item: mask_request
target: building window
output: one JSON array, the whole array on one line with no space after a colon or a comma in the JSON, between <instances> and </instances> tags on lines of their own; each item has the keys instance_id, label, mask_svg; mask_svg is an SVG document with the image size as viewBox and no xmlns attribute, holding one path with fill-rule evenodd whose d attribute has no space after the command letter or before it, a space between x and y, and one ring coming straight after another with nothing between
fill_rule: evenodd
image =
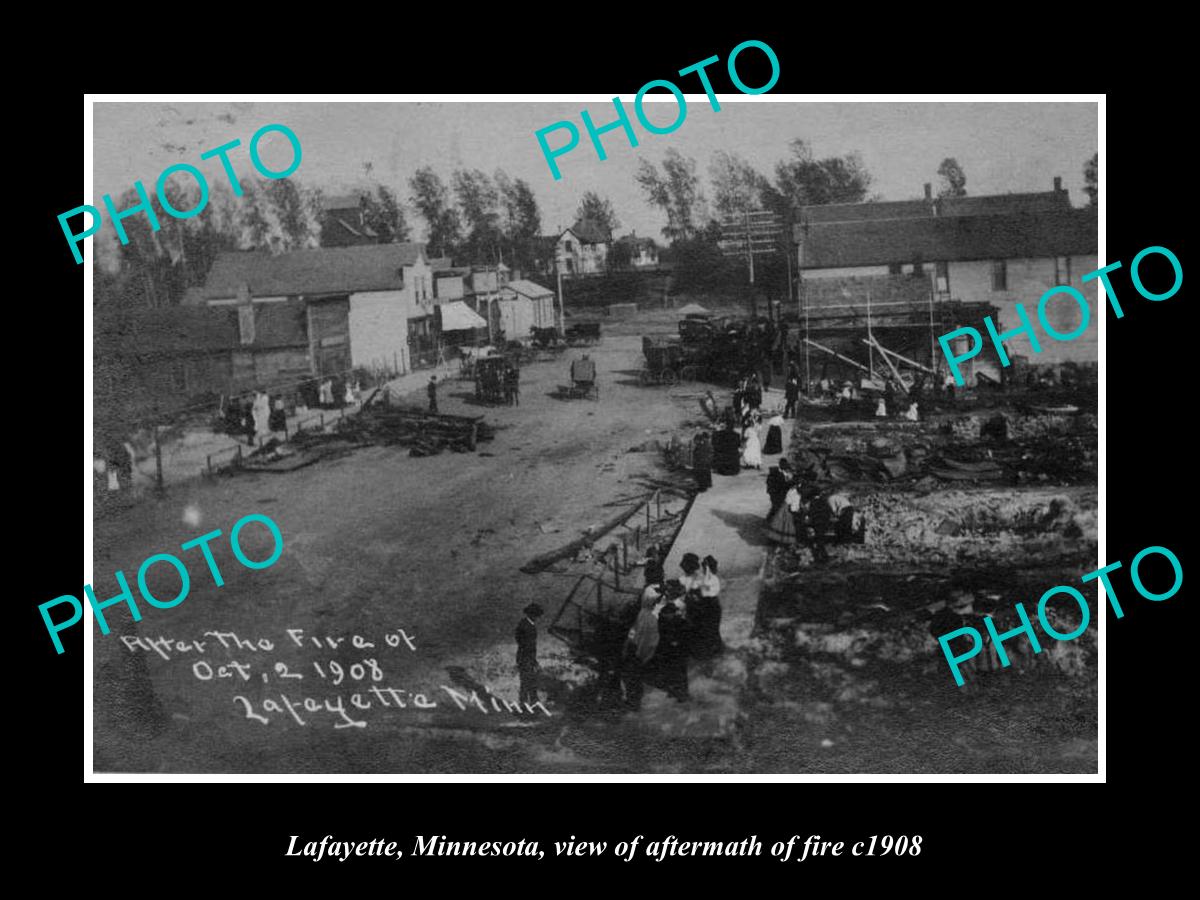
<instances>
[{"instance_id":1,"label":"building window","mask_svg":"<svg viewBox=\"0 0 1200 900\"><path fill-rule=\"evenodd\" d=\"M938 293L949 293L949 284L948 263L944 261L935 262L935 286Z\"/></svg>"},{"instance_id":2,"label":"building window","mask_svg":"<svg viewBox=\"0 0 1200 900\"><path fill-rule=\"evenodd\" d=\"M1007 282L1007 267L1006 260L995 260L992 264L992 291L1005 291L1008 289Z\"/></svg>"},{"instance_id":3,"label":"building window","mask_svg":"<svg viewBox=\"0 0 1200 900\"><path fill-rule=\"evenodd\" d=\"M1070 257L1055 257L1055 285L1062 285L1069 284L1071 280L1071 276Z\"/></svg>"},{"instance_id":4,"label":"building window","mask_svg":"<svg viewBox=\"0 0 1200 900\"><path fill-rule=\"evenodd\" d=\"M567 253L573 253L574 249L573 242L568 240L564 242L565 249Z\"/></svg>"},{"instance_id":5,"label":"building window","mask_svg":"<svg viewBox=\"0 0 1200 900\"><path fill-rule=\"evenodd\" d=\"M913 277L920 277L924 275L924 269L922 261L918 258L913 264L911 273Z\"/></svg>"},{"instance_id":6,"label":"building window","mask_svg":"<svg viewBox=\"0 0 1200 900\"><path fill-rule=\"evenodd\" d=\"M888 275L903 275L902 264L898 263L891 263L888 267Z\"/></svg>"}]
</instances>

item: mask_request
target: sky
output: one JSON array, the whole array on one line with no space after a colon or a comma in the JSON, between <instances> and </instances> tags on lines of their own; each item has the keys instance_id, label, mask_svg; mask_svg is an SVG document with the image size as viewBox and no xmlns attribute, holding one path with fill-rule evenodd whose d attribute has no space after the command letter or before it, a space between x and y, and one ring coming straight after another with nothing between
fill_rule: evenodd
<instances>
[{"instance_id":1,"label":"sky","mask_svg":"<svg viewBox=\"0 0 1200 900\"><path fill-rule=\"evenodd\" d=\"M409 197L408 178L419 168L431 165L446 182L455 168L478 168L490 174L499 168L530 183L541 209L543 233L556 233L571 224L581 196L590 189L610 199L625 232L658 238L666 217L647 203L633 177L641 159L658 163L670 147L695 159L706 183L709 160L720 150L738 153L768 175L796 137L809 142L817 158L859 152L874 180L870 191L888 201L922 197L924 182L938 183L936 170L944 157L955 157L966 173L968 194L1047 191L1058 174L1076 206L1084 204L1082 167L1097 149L1097 111L1095 103L802 103L767 94L754 97L719 95L721 109L715 112L701 93L687 96L687 114L681 126L668 135L649 134L637 121L631 97L622 97L640 144L632 148L621 128L601 135L609 159L600 162L581 122L579 111L587 108L597 128L616 119L611 99L591 97L569 102L468 102L370 103L329 101L208 103L98 102L94 105L94 196L86 201L98 206L104 192L116 197L140 179L149 192L163 168L182 161L198 166L212 182L226 180L217 158L201 162L199 153L238 138L243 144L229 154L237 173L254 174L247 147L260 126L279 122L295 131L304 152L294 177L336 195L364 183L364 163L372 163L374 177ZM560 120L574 121L580 132L580 145L557 160L563 177L555 181L533 133ZM263 160L277 170L290 160L286 139L277 133L263 138ZM674 99L664 93L663 106L646 103L650 121L666 126L677 113ZM406 211L416 239L423 238L424 225L411 207ZM564 130L547 137L555 148L568 137Z\"/></svg>"}]
</instances>

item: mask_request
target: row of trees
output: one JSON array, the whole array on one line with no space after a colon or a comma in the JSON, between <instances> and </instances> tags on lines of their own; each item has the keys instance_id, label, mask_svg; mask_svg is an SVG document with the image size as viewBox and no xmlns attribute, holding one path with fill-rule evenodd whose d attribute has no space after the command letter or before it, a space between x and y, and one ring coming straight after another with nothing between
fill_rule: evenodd
<instances>
[{"instance_id":1,"label":"row of trees","mask_svg":"<svg viewBox=\"0 0 1200 900\"><path fill-rule=\"evenodd\" d=\"M670 241L675 267L675 282L678 287L700 287L743 278L741 261L723 260L717 244L721 237L720 221L758 210L775 212L783 226L780 248L784 253L796 209L802 206L867 201L872 179L858 153L817 158L808 143L797 138L790 143L788 156L777 163L769 177L739 155L721 150L712 157L707 171L711 195L705 193L696 161L670 148L659 167L643 158L635 176L648 202L666 215L667 221L662 234ZM786 271L783 252L756 260L756 283L767 292L786 291Z\"/></svg>"},{"instance_id":2,"label":"row of trees","mask_svg":"<svg viewBox=\"0 0 1200 900\"><path fill-rule=\"evenodd\" d=\"M202 284L218 253L234 250L269 250L275 253L320 246L324 193L294 177L278 180L241 177L242 196L235 196L227 184L213 183L205 209L190 219L177 219L167 214L156 196L151 198L160 227L155 233L145 215L138 214L123 220L129 241L124 245L114 242L102 250L109 257L96 273L96 303L145 308L178 303L188 288ZM545 248L538 246L543 220L531 185L498 169L491 175L477 169L456 169L447 183L430 167L423 167L408 180L407 206L396 189L379 182L354 196L361 201L365 224L380 242L401 242L414 237L409 210L424 220L429 255L452 257L461 264L488 264L503 260L516 268L533 269ZM610 200L590 191L583 196L575 215L611 232L621 226ZM166 184L167 201L174 209L191 210L200 203L199 188L194 184L182 185L173 180ZM132 188L118 200L117 209L128 209L139 202ZM363 169L368 183L374 182L372 165L368 162Z\"/></svg>"},{"instance_id":3,"label":"row of trees","mask_svg":"<svg viewBox=\"0 0 1200 900\"><path fill-rule=\"evenodd\" d=\"M859 153L817 158L808 142L797 138L790 143L788 156L776 164L770 176L758 170L738 154L721 151L712 156L707 170L710 193L705 194L696 161L671 148L659 167L643 158L635 176L648 203L664 212L668 221L662 232L669 241L676 268L676 285L692 286L744 276L742 260L722 260L717 244L721 236L720 220L737 219L748 211L774 211L783 227L780 250L784 252L797 209L803 206L861 202L880 199L869 195L872 179ZM966 172L955 158L947 157L938 165L938 198L966 197ZM780 253L756 259L756 280L765 290L786 289L786 272ZM1085 192L1093 205L1096 201L1098 155L1085 164Z\"/></svg>"}]
</instances>

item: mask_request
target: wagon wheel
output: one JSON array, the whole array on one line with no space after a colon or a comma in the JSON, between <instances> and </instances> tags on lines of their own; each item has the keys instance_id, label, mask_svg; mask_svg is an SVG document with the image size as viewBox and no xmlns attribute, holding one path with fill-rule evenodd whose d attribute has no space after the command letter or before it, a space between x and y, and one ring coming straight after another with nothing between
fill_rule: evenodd
<instances>
[{"instance_id":1,"label":"wagon wheel","mask_svg":"<svg viewBox=\"0 0 1200 900\"><path fill-rule=\"evenodd\" d=\"M648 370L644 369L640 373L639 377L642 386L649 386L654 383L655 383L656 379L653 373Z\"/></svg>"},{"instance_id":2,"label":"wagon wheel","mask_svg":"<svg viewBox=\"0 0 1200 900\"><path fill-rule=\"evenodd\" d=\"M683 367L680 371L680 379L683 381L697 381L699 371L697 366L692 365Z\"/></svg>"},{"instance_id":3,"label":"wagon wheel","mask_svg":"<svg viewBox=\"0 0 1200 900\"><path fill-rule=\"evenodd\" d=\"M661 379L663 384L672 385L677 384L679 377L675 370L669 368L665 368L662 373Z\"/></svg>"}]
</instances>

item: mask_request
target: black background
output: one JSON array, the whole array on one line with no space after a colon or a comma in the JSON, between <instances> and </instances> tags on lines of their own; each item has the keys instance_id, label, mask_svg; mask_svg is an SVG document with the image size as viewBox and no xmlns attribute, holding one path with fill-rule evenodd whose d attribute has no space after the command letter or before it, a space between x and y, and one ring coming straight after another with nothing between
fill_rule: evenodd
<instances>
[{"instance_id":1,"label":"black background","mask_svg":"<svg viewBox=\"0 0 1200 900\"><path fill-rule=\"evenodd\" d=\"M9 341L30 342L29 375L10 380L11 418L10 521L18 538L10 566L18 581L8 602L24 657L8 671L6 734L23 759L7 770L31 795L19 811L34 845L59 863L81 855L91 876L136 891L152 873L219 885L355 884L365 877L403 890L429 878L447 888L527 885L539 891L588 890L593 869L611 874L617 886L760 886L744 875L780 871L786 891L802 890L823 873L957 892L1003 880L1012 890L1035 889L1021 871L1058 859L1058 877L1121 859L1171 857L1173 800L1190 779L1192 700L1186 667L1191 635L1184 618L1188 586L1162 604L1140 599L1128 582L1128 563L1146 545L1166 545L1188 566L1182 514L1189 510L1196 380L1184 290L1155 304L1138 297L1128 279L1128 261L1146 245L1171 247L1188 271L1182 222L1190 212L1191 165L1175 85L1152 46L1140 45L1132 63L1109 55L1103 71L1086 67L1101 54L1078 30L1005 36L1011 55L991 66L979 47L948 34L930 40L923 24L911 23L870 47L806 27L770 29L748 20L690 35L633 28L638 12L632 8L596 15L628 19L632 27L590 40L565 24L556 34L474 38L445 29L381 64L354 50L350 76L316 70L295 83L256 83L250 70L212 82L212 68L171 82L134 67L91 83L97 91L384 91L599 92L629 99L641 85L717 53L723 62L710 70L716 92L732 92L722 67L730 48L749 37L767 41L779 56L782 74L772 92L1108 90L1106 167L1107 260L1126 263L1112 278L1127 315L1107 317L1107 561L1126 563L1114 578L1127 616L1107 616L1107 786L1034 784L494 784L83 785L82 627L63 634L66 654L55 656L36 607L47 598L80 592L79 552L69 537L85 465L78 446L79 375L92 351L71 324L83 283L55 216L79 204L81 94L65 83L28 104L40 138L28 177L11 177L7 186L21 194L18 231L9 230L10 273L20 273L21 325ZM690 859L632 866L607 858L500 862L513 878L499 880L495 861L434 858L314 863L282 856L292 833L302 840L396 840L408 852L414 833L466 840L540 839L544 849L569 836L613 842L633 836L736 841L753 833L766 845L797 833L853 842L884 834L923 835L922 856L779 864L771 859ZM765 82L751 50L738 60L743 80L751 86ZM1092 150L1080 147L1080 168Z\"/></svg>"}]
</instances>

